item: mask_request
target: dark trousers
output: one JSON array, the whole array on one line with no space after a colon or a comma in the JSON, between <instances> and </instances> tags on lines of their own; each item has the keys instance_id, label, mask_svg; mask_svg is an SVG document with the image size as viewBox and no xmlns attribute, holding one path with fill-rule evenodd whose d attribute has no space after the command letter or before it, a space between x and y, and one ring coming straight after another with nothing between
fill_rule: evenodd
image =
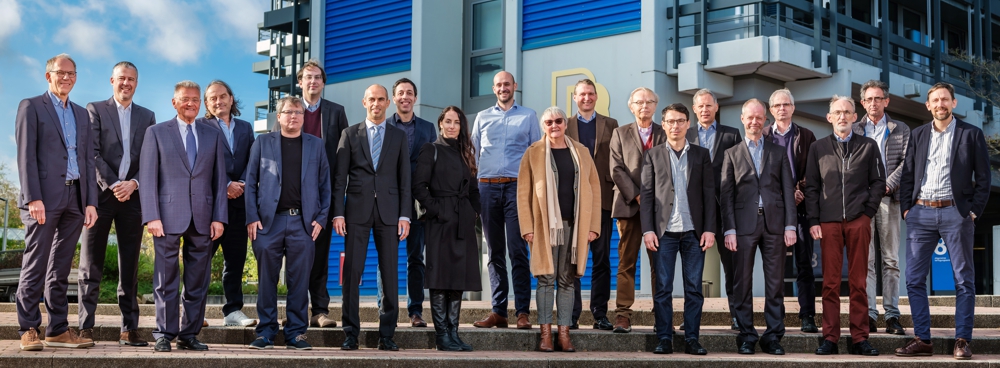
<instances>
[{"instance_id":1,"label":"dark trousers","mask_svg":"<svg viewBox=\"0 0 1000 368\"><path fill-rule=\"evenodd\" d=\"M423 288L425 271L424 254L424 224L422 220L411 219L411 224L410 231L406 239L407 263L406 275L407 283L407 293L408 297L407 302L408 316L422 316L422 304L424 300ZM377 273L377 305L381 309L383 296L382 281L382 276L380 272Z\"/></svg>"},{"instance_id":2,"label":"dark trousers","mask_svg":"<svg viewBox=\"0 0 1000 368\"><path fill-rule=\"evenodd\" d=\"M373 232L378 261L378 270L383 276L382 287L385 292L383 304L379 311L379 332L381 337L393 337L399 313L398 300L398 246L399 240L397 223L384 224L381 219L376 202L369 218L357 223L346 222L345 257L343 268L342 305L342 319L345 335L359 337L360 328L359 305L359 285L364 271L369 235Z\"/></svg>"},{"instance_id":3,"label":"dark trousers","mask_svg":"<svg viewBox=\"0 0 1000 368\"><path fill-rule=\"evenodd\" d=\"M244 201L244 196L229 200L229 221L222 236L213 242L212 255L214 255L221 246L224 258L224 266L222 276L222 281L226 302L222 309L224 315L228 315L243 308L244 304L242 291L244 268L247 256L247 246L248 236L246 224L246 212L243 206L237 207L233 205L234 201Z\"/></svg>"},{"instance_id":4,"label":"dark trousers","mask_svg":"<svg viewBox=\"0 0 1000 368\"><path fill-rule=\"evenodd\" d=\"M766 343L779 342L785 333L784 318L784 305L783 284L786 247L782 235L769 234L765 229L764 216L758 214L756 228L752 234L737 236L737 250L733 254L735 277L735 293L730 299L736 301L736 316L740 330L737 343L748 342L756 344L761 339ZM767 328L761 338L753 324L753 276L755 256L759 248L761 254L765 288L765 300L764 315Z\"/></svg>"},{"instance_id":5,"label":"dark trousers","mask_svg":"<svg viewBox=\"0 0 1000 368\"><path fill-rule=\"evenodd\" d=\"M314 257L309 277L309 296L312 315L325 314L329 314L329 310L330 298L328 288L329 257L332 232L332 224L328 223L323 227L315 242L315 248Z\"/></svg>"},{"instance_id":6,"label":"dark trousers","mask_svg":"<svg viewBox=\"0 0 1000 368\"><path fill-rule=\"evenodd\" d=\"M956 289L955 328L955 337L971 340L974 319L975 297L975 278L973 258L973 240L975 225L970 216L963 217L954 206L937 208L915 205L908 212L905 219L906 223L908 252L906 256L906 286L910 302L915 336L922 339L930 339L930 317L926 279L939 239L943 241L951 260Z\"/></svg>"},{"instance_id":7,"label":"dark trousers","mask_svg":"<svg viewBox=\"0 0 1000 368\"><path fill-rule=\"evenodd\" d=\"M823 334L825 339L836 343L840 337L840 288L845 246L847 253L849 294L849 325L853 344L868 339L869 333L868 307L866 290L867 282L867 268L869 243L871 239L871 218L863 215L851 221L821 223L822 236L821 240L823 271L823 287L822 291L823 309Z\"/></svg>"},{"instance_id":8,"label":"dark trousers","mask_svg":"<svg viewBox=\"0 0 1000 368\"><path fill-rule=\"evenodd\" d=\"M41 324L41 316L39 304L44 294L45 307L48 318L45 336L52 337L60 335L68 329L67 316L68 312L67 287L73 258L84 220L80 205L78 186L66 186L61 198L62 206L56 206L52 203L43 203L50 206L45 211L45 224L41 224L32 218L27 210L21 210L21 218L25 228L25 246L16 297L16 306L20 335L30 328L38 329Z\"/></svg>"},{"instance_id":9,"label":"dark trousers","mask_svg":"<svg viewBox=\"0 0 1000 368\"><path fill-rule=\"evenodd\" d=\"M738 298L735 289L736 279L735 281L736 271L734 265L734 252L727 249L724 245L724 236L722 231L716 232L716 246L718 250L723 271L724 287L727 296L727 300L731 316L738 319L736 312L737 305L742 299ZM721 218L719 222L721 225Z\"/></svg>"},{"instance_id":10,"label":"dark trousers","mask_svg":"<svg viewBox=\"0 0 1000 368\"><path fill-rule=\"evenodd\" d=\"M816 294L814 268L812 263L814 255L814 240L809 231L810 226L806 217L800 213L797 217L798 222L797 241L793 248L794 259L797 276L796 277L797 298L800 309L798 314L800 319L813 318L816 312L815 303Z\"/></svg>"},{"instance_id":11,"label":"dark trousers","mask_svg":"<svg viewBox=\"0 0 1000 368\"><path fill-rule=\"evenodd\" d=\"M200 333L204 319L207 292L211 277L212 241L209 234L199 234L192 222L183 234L166 234L162 237L153 237L155 251L153 289L156 313L156 327L152 333L155 339L166 338L171 341L176 337L183 339L190 339ZM179 256L183 257L184 267L183 276L179 275ZM179 283L182 276L184 285L183 292L178 302ZM179 315L179 307L183 304L183 315Z\"/></svg>"},{"instance_id":12,"label":"dark trousers","mask_svg":"<svg viewBox=\"0 0 1000 368\"><path fill-rule=\"evenodd\" d=\"M656 270L654 274L656 284L653 303L654 321L658 339L673 340L673 307L672 303L673 285L677 255L680 254L684 292L684 334L685 340L697 340L700 335L700 326L704 299L701 286L705 254L701 249L698 239L693 230L682 233L673 233L667 232L660 236L658 249L649 254L657 260L651 263Z\"/></svg>"},{"instance_id":13,"label":"dark trousers","mask_svg":"<svg viewBox=\"0 0 1000 368\"><path fill-rule=\"evenodd\" d=\"M612 224L611 211L601 210L601 235L589 244L592 256L591 291L590 300L590 310L595 320L607 317L608 305L610 297L610 281L611 277L610 266L610 240L612 233ZM573 322L578 321L582 311L581 283L580 278L575 278L575 298L572 316Z\"/></svg>"},{"instance_id":14,"label":"dark trousers","mask_svg":"<svg viewBox=\"0 0 1000 368\"><path fill-rule=\"evenodd\" d=\"M83 233L80 254L78 286L79 294L78 301L79 329L93 328L95 323L95 312L99 299L109 233L114 222L118 244L118 304L122 318L121 332L138 329L139 309L137 297L137 273L143 233L143 225L141 221L141 207L138 192L133 192L132 196L123 203L112 195L108 195L97 207L97 220L91 229L83 229Z\"/></svg>"},{"instance_id":15,"label":"dark trousers","mask_svg":"<svg viewBox=\"0 0 1000 368\"><path fill-rule=\"evenodd\" d=\"M279 329L277 299L277 286L282 266L282 259L286 259L286 283L288 290L286 308L287 324L284 328L284 337L286 341L293 341L296 337L305 333L309 324L308 307L308 290L309 268L295 265L311 264L315 249L311 235L304 226L301 216L291 216L287 212L277 214L266 233L258 230L257 239L252 242L253 251L257 260L259 280L257 311L260 320L255 329L257 335L273 341Z\"/></svg>"},{"instance_id":16,"label":"dark trousers","mask_svg":"<svg viewBox=\"0 0 1000 368\"><path fill-rule=\"evenodd\" d=\"M517 200L517 182L501 184L479 183L482 210L481 217L483 225L484 237L487 243L489 255L488 268L492 293L492 312L507 318L509 288L506 263L508 255L512 266L511 273L516 315L529 313L529 306L531 298L531 277L527 243L521 237L518 219Z\"/></svg>"}]
</instances>

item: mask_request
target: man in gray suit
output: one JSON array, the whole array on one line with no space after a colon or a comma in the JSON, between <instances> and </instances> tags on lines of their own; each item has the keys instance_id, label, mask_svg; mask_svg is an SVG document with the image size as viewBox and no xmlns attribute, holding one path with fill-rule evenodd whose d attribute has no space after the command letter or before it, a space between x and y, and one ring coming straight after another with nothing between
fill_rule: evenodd
<instances>
[{"instance_id":1,"label":"man in gray suit","mask_svg":"<svg viewBox=\"0 0 1000 368\"><path fill-rule=\"evenodd\" d=\"M730 297L735 305L740 334L737 339L738 354L754 354L758 339L763 352L782 356L785 352L779 343L785 332L784 323L783 286L786 248L795 244L797 222L794 201L795 181L791 173L791 167L784 148L762 138L766 116L764 104L756 99L749 99L742 107L741 119L745 127L746 141L725 151L720 192L723 226L725 230L725 247L733 254L734 292ZM765 319L767 328L761 340L753 324L753 285L754 263L757 248L761 252L765 289Z\"/></svg>"},{"instance_id":2,"label":"man in gray suit","mask_svg":"<svg viewBox=\"0 0 1000 368\"><path fill-rule=\"evenodd\" d=\"M898 307L900 270L898 265L900 234L900 201L896 191L900 185L904 159L907 153L910 134L910 129L905 123L891 119L884 111L889 104L888 85L880 80L870 80L860 87L861 102L867 113L853 125L853 133L874 139L882 156L883 167L886 177L886 189L878 210L872 220L872 238L870 242L866 292L868 297L869 332L877 332L878 309L876 303L876 261L881 259L883 305L885 312L885 333L904 335L905 331L899 321L900 312ZM876 252L875 243L876 236L879 240L880 252Z\"/></svg>"},{"instance_id":3,"label":"man in gray suit","mask_svg":"<svg viewBox=\"0 0 1000 368\"><path fill-rule=\"evenodd\" d=\"M155 351L171 351L170 342L178 336L177 349L208 350L207 346L196 339L204 321L205 298L210 280L212 241L221 236L228 218L226 191L227 178L224 157L225 145L223 135L218 129L208 128L203 120L196 119L200 109L200 87L192 81L182 81L175 85L172 103L177 112L177 117L147 129L140 156L140 199L142 206L142 220L153 237L155 252L153 288L156 308ZM184 306L184 316L178 316L178 256L182 250L184 261L184 290L181 300ZM183 239L184 248L179 247Z\"/></svg>"},{"instance_id":4,"label":"man in gray suit","mask_svg":"<svg viewBox=\"0 0 1000 368\"><path fill-rule=\"evenodd\" d=\"M277 106L280 133L273 132L263 135L253 144L247 169L245 199L247 212L246 229L253 244L260 282L257 309L261 322L256 328L257 339L249 345L254 349L265 349L273 347L273 340L278 331L277 310L277 285L284 256L288 265L295 265L286 269L286 282L288 286L287 323L283 331L287 349L310 350L304 334L308 326L308 287L310 268L297 265L312 265L315 250L314 243L327 220L331 199L329 165L320 138L302 132L303 103L298 97L288 96L278 101Z\"/></svg>"},{"instance_id":5,"label":"man in gray suit","mask_svg":"<svg viewBox=\"0 0 1000 368\"><path fill-rule=\"evenodd\" d=\"M79 280L79 326L82 337L93 339L93 329L103 273L108 238L113 222L115 227L118 244L118 303L122 318L122 324L119 345L148 346L147 342L138 334L139 305L137 299L137 276L143 229L140 199L137 193L140 151L146 129L155 124L155 117L153 112L132 102L138 78L137 68L131 62L123 61L114 66L110 82L113 87L113 97L105 101L95 101L87 105L93 137L93 154L95 158L97 184L100 190L97 212L98 217L93 229L86 230L80 253Z\"/></svg>"},{"instance_id":6,"label":"man in gray suit","mask_svg":"<svg viewBox=\"0 0 1000 368\"><path fill-rule=\"evenodd\" d=\"M50 88L41 95L23 100L19 104L15 121L18 173L21 191L17 203L25 229L25 247L16 298L21 350L42 350L44 346L79 348L93 346L93 341L79 337L76 332L67 327L68 303L66 293L76 243L84 226L91 228L96 221L97 190L87 111L82 107L69 101L69 94L76 82L76 64L67 54L61 54L47 60L45 77ZM37 335L41 320L39 306L43 293L48 320L44 345Z\"/></svg>"}]
</instances>

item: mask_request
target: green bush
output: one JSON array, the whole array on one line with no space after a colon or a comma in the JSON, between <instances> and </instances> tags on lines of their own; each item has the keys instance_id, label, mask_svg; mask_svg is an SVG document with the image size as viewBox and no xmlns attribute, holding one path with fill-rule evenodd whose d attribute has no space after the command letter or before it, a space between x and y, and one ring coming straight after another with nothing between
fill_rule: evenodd
<instances>
[{"instance_id":1,"label":"green bush","mask_svg":"<svg viewBox=\"0 0 1000 368\"><path fill-rule=\"evenodd\" d=\"M242 286L242 290L243 294L248 295L254 295L258 294L258 285L256 284L245 284Z\"/></svg>"},{"instance_id":2,"label":"green bush","mask_svg":"<svg viewBox=\"0 0 1000 368\"><path fill-rule=\"evenodd\" d=\"M118 280L112 280L104 279L100 285L99 303L104 304L118 304L117 293ZM152 293L153 289L152 282L149 280L139 280L137 287L137 297L141 297L143 295Z\"/></svg>"},{"instance_id":3,"label":"green bush","mask_svg":"<svg viewBox=\"0 0 1000 368\"><path fill-rule=\"evenodd\" d=\"M223 285L221 281L212 281L209 285L208 291L207 295L224 295L224 289Z\"/></svg>"}]
</instances>

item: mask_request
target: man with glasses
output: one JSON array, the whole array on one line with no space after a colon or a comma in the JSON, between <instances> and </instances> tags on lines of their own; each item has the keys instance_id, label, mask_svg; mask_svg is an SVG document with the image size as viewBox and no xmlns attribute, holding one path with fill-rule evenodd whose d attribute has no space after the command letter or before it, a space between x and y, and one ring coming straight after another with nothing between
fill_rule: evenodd
<instances>
[{"instance_id":1,"label":"man with glasses","mask_svg":"<svg viewBox=\"0 0 1000 368\"><path fill-rule=\"evenodd\" d=\"M879 149L883 164L882 168L886 179L886 187L877 212L872 221L872 238L869 248L869 257L867 277L867 287L869 323L870 332L877 332L878 309L876 303L877 285L876 261L881 260L883 306L885 310L885 333L904 335L905 331L899 321L900 312L898 308L900 271L899 269L900 205L897 191L900 184L903 167L902 163L907 154L910 130L905 123L891 119L885 111L889 103L888 85L880 80L870 80L862 85L860 91L863 105L867 113L853 127L854 133L874 139ZM880 252L876 252L876 239L877 237Z\"/></svg>"}]
</instances>

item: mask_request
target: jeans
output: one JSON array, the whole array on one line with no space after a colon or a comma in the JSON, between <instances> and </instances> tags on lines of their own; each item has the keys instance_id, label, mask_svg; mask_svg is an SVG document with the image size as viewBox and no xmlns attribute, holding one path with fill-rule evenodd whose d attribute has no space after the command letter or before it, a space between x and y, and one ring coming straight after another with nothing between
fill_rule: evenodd
<instances>
[{"instance_id":1,"label":"jeans","mask_svg":"<svg viewBox=\"0 0 1000 368\"><path fill-rule=\"evenodd\" d=\"M531 277L527 243L521 237L518 219L517 200L517 182L500 184L479 183L484 238L487 243L489 257L488 268L492 293L492 312L507 318L508 298L511 286L513 288L516 314L529 314L529 305L531 297ZM508 286L508 280L506 262L509 255L512 268L512 285Z\"/></svg>"},{"instance_id":2,"label":"jeans","mask_svg":"<svg viewBox=\"0 0 1000 368\"><path fill-rule=\"evenodd\" d=\"M651 252L656 259L652 266L656 269L655 276L656 290L654 296L654 309L655 323L658 339L672 340L673 334L673 312L672 303L673 283L677 254L680 252L684 290L684 329L685 340L695 340L699 339L699 334L704 298L701 287L705 254L700 248L698 239L693 231L681 233L666 233L659 238L659 246L657 251Z\"/></svg>"},{"instance_id":3,"label":"jeans","mask_svg":"<svg viewBox=\"0 0 1000 368\"><path fill-rule=\"evenodd\" d=\"M900 313L898 308L899 294L899 283L900 271L898 265L899 256L900 206L899 202L894 200L890 197L884 197L875 216L872 220L872 240L869 247L869 255L867 279L868 313L870 318L877 319L878 313L876 302L876 291L877 278L875 265L877 260L881 260L882 270L882 288L883 304L886 319L899 317ZM877 236L880 241L880 253L876 251L875 242Z\"/></svg>"},{"instance_id":4,"label":"jeans","mask_svg":"<svg viewBox=\"0 0 1000 368\"><path fill-rule=\"evenodd\" d=\"M795 264L797 276L796 278L797 298L800 309L798 315L800 319L813 318L815 315L815 296L816 298L814 268L812 264L814 256L814 240L809 232L809 223L804 214L800 213L797 217L798 222L797 237L797 243L793 246Z\"/></svg>"}]
</instances>

